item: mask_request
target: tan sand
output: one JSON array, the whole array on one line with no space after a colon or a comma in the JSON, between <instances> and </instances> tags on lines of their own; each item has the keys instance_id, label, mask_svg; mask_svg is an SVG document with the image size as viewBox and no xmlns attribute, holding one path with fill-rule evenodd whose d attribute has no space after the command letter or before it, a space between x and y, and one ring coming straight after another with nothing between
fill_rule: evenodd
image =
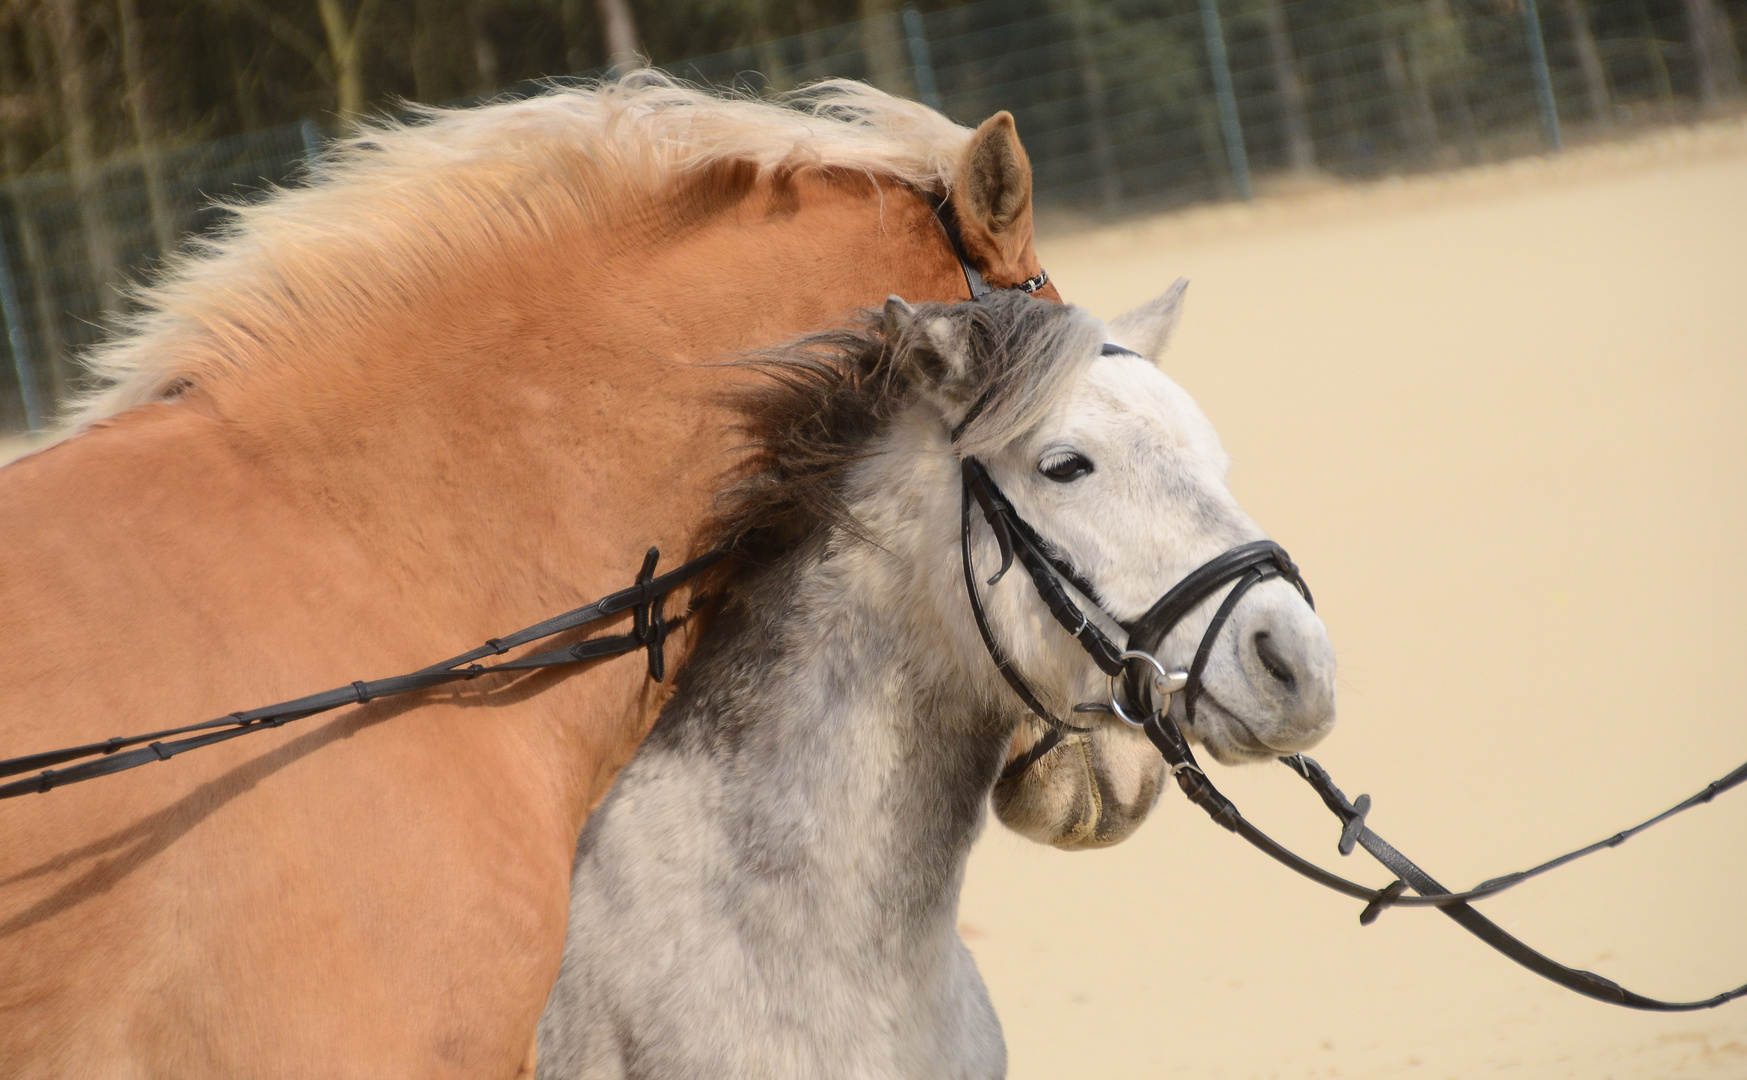
<instances>
[{"instance_id":1,"label":"tan sand","mask_svg":"<svg viewBox=\"0 0 1747 1080\"><path fill-rule=\"evenodd\" d=\"M1341 725L1316 753L1351 793L1374 795L1373 826L1453 887L1470 884L1602 836L1672 804L1747 758L1747 127L1735 122L1537 162L1211 210L1053 240L1042 255L1065 293L1110 316L1188 276L1190 305L1166 368L1201 401L1234 453L1237 495L1306 570L1341 656ZM1006 1028L1014 1077L1747 1077L1747 1001L1696 1014L1642 1014L1582 999L1526 973L1432 911L1395 911L1361 929L1357 906L1297 878L1213 825L1172 790L1136 838L1111 851L1063 855L993 829L973 856L962 917ZM1747 981L1747 790L1738 790L1625 845L1483 905L1495 920L1558 957L1660 996L1699 997ZM1287 769L1214 769L1217 782L1263 827L1365 881L1389 878L1363 855L1338 859L1333 818Z\"/></svg>"}]
</instances>

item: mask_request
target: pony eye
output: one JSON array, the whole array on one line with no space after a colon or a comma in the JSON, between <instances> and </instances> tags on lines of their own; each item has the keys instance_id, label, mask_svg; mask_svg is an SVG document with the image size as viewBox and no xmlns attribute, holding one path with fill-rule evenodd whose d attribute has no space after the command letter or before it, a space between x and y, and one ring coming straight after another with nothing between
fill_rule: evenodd
<instances>
[{"instance_id":1,"label":"pony eye","mask_svg":"<svg viewBox=\"0 0 1747 1080\"><path fill-rule=\"evenodd\" d=\"M1047 478L1058 483L1067 483L1078 479L1093 472L1094 468L1091 460L1076 452L1064 452L1046 457L1038 464L1039 472Z\"/></svg>"}]
</instances>

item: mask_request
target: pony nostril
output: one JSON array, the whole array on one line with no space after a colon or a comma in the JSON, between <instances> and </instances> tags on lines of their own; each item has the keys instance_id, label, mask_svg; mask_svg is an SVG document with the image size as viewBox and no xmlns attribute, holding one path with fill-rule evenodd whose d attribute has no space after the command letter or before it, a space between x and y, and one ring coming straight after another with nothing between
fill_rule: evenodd
<instances>
[{"instance_id":1,"label":"pony nostril","mask_svg":"<svg viewBox=\"0 0 1747 1080\"><path fill-rule=\"evenodd\" d=\"M1258 631L1252 639L1257 658L1266 671L1289 692L1296 690L1296 675L1290 663L1275 648L1267 631Z\"/></svg>"}]
</instances>

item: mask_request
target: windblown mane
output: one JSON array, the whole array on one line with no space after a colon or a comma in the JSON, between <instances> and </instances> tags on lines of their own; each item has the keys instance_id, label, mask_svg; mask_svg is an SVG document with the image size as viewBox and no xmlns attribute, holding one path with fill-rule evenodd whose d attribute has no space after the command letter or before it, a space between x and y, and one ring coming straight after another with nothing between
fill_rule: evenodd
<instances>
[{"instance_id":1,"label":"windblown mane","mask_svg":"<svg viewBox=\"0 0 1747 1080\"><path fill-rule=\"evenodd\" d=\"M821 82L776 102L713 94L645 71L617 80L469 109L419 108L411 120L379 122L339 145L313 168L309 183L234 209L234 221L216 237L200 240L134 297L141 309L115 338L86 357L98 387L70 411L71 429L216 375L247 368L269 352L283 354L377 316L381 307L478 266L481 256L518 244L611 223L615 208L653 195L667 182L724 163L743 163L761 171L810 166L860 171L897 182L944 192L971 133L932 110L851 81Z\"/></svg>"},{"instance_id":2,"label":"windblown mane","mask_svg":"<svg viewBox=\"0 0 1747 1080\"><path fill-rule=\"evenodd\" d=\"M985 402L954 445L963 454L987 453L1012 441L1038 422L1071 380L1096 356L1101 339L1098 322L1079 308L1038 301L1012 290L980 302L916 304L914 320L894 338L888 336L879 313L870 311L859 326L820 332L747 358L768 376L737 400L755 456L748 475L719 499L715 535L757 562L772 559L821 528L835 525L860 534L845 497L845 479L850 468L867 457L897 417L929 392L943 392L963 410L972 402ZM941 319L948 323L947 335L962 344L963 370L940 385L944 364L934 353Z\"/></svg>"}]
</instances>

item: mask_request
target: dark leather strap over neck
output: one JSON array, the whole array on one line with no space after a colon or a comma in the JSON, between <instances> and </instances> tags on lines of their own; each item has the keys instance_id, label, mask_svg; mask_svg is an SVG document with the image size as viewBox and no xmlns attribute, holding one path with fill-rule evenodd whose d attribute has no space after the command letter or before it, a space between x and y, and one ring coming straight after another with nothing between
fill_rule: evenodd
<instances>
[{"instance_id":1,"label":"dark leather strap over neck","mask_svg":"<svg viewBox=\"0 0 1747 1080\"><path fill-rule=\"evenodd\" d=\"M345 686L195 724L0 760L0 777L35 771L36 775L0 784L0 799L38 793L130 769L345 706L424 690L493 673L533 670L585 663L646 649L649 676L659 682L665 675L664 645L667 635L695 613L703 597L695 594L685 613L669 618L662 607L669 594L707 571L728 556L727 549L717 549L657 577L658 550L650 547L632 586L580 607L416 671L380 679L355 681ZM485 667L476 661L561 633L606 621L628 611L633 614L631 633L590 638L573 645ZM63 770L53 767L77 761Z\"/></svg>"},{"instance_id":2,"label":"dark leather strap over neck","mask_svg":"<svg viewBox=\"0 0 1747 1080\"><path fill-rule=\"evenodd\" d=\"M960 264L973 301L985 301L997 288L990 285L970 258L964 245L958 216L949 196L944 196L934 203L934 211ZM1033 295L1049 283L1050 278L1046 269L1040 267L1038 273L1009 287Z\"/></svg>"},{"instance_id":3,"label":"dark leather strap over neck","mask_svg":"<svg viewBox=\"0 0 1747 1080\"><path fill-rule=\"evenodd\" d=\"M934 204L934 212L944 231L951 247L960 264L970 292L970 299L979 302L986 300L994 291L971 260L964 246L957 214L949 196L943 196Z\"/></svg>"}]
</instances>

